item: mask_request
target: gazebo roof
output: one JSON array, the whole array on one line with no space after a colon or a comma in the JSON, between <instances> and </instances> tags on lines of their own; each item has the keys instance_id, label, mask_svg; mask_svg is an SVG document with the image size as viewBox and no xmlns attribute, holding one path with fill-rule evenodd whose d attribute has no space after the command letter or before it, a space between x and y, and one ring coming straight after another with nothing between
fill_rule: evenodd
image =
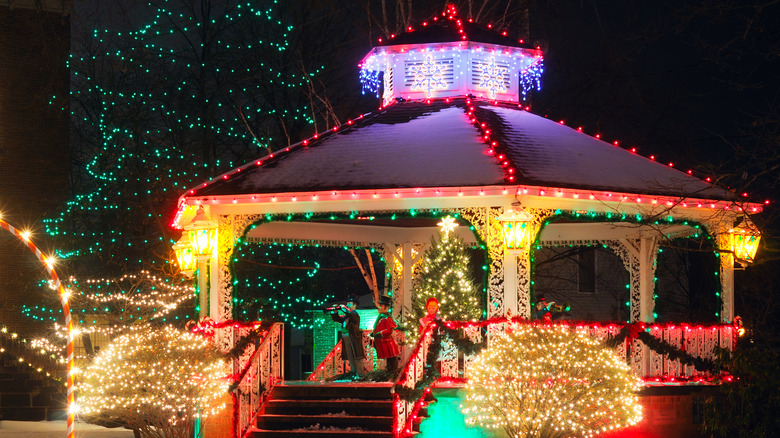
<instances>
[{"instance_id":1,"label":"gazebo roof","mask_svg":"<svg viewBox=\"0 0 780 438\"><path fill-rule=\"evenodd\" d=\"M186 193L186 197L200 198L217 196L342 190L517 185L597 191L719 200L734 200L733 194L690 175L527 111L515 105L464 98L417 102L401 102L363 116L340 127L233 170Z\"/></svg>"}]
</instances>

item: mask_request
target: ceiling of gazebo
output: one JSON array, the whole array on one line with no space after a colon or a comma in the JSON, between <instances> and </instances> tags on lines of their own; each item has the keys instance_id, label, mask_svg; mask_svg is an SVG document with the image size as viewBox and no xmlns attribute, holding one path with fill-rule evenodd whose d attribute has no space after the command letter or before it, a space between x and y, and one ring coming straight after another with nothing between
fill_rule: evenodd
<instances>
[{"instance_id":1,"label":"ceiling of gazebo","mask_svg":"<svg viewBox=\"0 0 780 438\"><path fill-rule=\"evenodd\" d=\"M328 246L367 246L408 242L428 243L438 236L439 228L436 223L441 219L427 218L404 218L392 221L350 220L322 221L277 221L265 223L249 230L245 236L247 240L257 242L307 243ZM691 236L699 231L692 226L673 224L650 226L627 223L610 223L572 222L562 221L558 223L552 223L544 227L539 238L539 243L543 246L555 246L574 243L589 243L646 237L655 237L663 240L673 238ZM466 245L475 246L478 242L474 234L464 221L459 221L461 226L455 227L455 232Z\"/></svg>"}]
</instances>

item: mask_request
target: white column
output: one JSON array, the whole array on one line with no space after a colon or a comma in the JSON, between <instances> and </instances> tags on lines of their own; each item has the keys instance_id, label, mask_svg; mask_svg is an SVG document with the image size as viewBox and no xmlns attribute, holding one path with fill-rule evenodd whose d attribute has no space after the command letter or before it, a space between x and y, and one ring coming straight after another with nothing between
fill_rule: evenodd
<instances>
[{"instance_id":1,"label":"white column","mask_svg":"<svg viewBox=\"0 0 780 438\"><path fill-rule=\"evenodd\" d=\"M197 266L198 270L197 277L199 296L199 319L202 319L208 316L210 311L208 288L208 276L207 272L208 268L208 263L206 259L199 258L197 261Z\"/></svg>"},{"instance_id":2,"label":"white column","mask_svg":"<svg viewBox=\"0 0 780 438\"><path fill-rule=\"evenodd\" d=\"M639 260L639 286L640 298L639 303L640 309L640 320L644 322L654 322L654 317L653 313L655 301L654 298L655 280L656 260L658 246L654 238L640 237Z\"/></svg>"},{"instance_id":3,"label":"white column","mask_svg":"<svg viewBox=\"0 0 780 438\"><path fill-rule=\"evenodd\" d=\"M505 249L503 262L504 274L504 278L503 282L504 288L504 315L518 316L518 260L519 250L513 250Z\"/></svg>"},{"instance_id":4,"label":"white column","mask_svg":"<svg viewBox=\"0 0 780 438\"><path fill-rule=\"evenodd\" d=\"M732 323L734 316L734 256L732 252L720 251L720 268L719 273L721 288L721 297L722 305L720 311L720 321L724 323ZM718 247L722 250L731 248L731 234L725 231L716 234Z\"/></svg>"},{"instance_id":5,"label":"white column","mask_svg":"<svg viewBox=\"0 0 780 438\"><path fill-rule=\"evenodd\" d=\"M402 308L398 311L399 316L405 316L411 313L412 299L412 284L413 274L412 270L414 261L412 255L412 248L413 244L410 242L406 242L402 244L402 298Z\"/></svg>"},{"instance_id":6,"label":"white column","mask_svg":"<svg viewBox=\"0 0 780 438\"><path fill-rule=\"evenodd\" d=\"M220 311L220 296L223 295L219 293L219 275L209 275L209 286L207 292L209 299L209 316L215 321L221 321L223 318ZM219 263L217 255L213 253L209 260L209 274L218 272L219 267L218 264ZM217 248L215 248L213 252L217 253Z\"/></svg>"}]
</instances>

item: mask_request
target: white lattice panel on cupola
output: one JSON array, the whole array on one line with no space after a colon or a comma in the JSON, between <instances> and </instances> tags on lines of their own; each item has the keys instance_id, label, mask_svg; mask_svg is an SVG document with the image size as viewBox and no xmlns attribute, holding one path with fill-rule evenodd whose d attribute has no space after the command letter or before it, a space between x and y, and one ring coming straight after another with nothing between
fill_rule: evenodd
<instances>
[{"instance_id":1,"label":"white lattice panel on cupola","mask_svg":"<svg viewBox=\"0 0 780 438\"><path fill-rule=\"evenodd\" d=\"M447 90L451 90L456 87L455 80L457 76L454 67L453 57L443 57L430 55L426 55L420 59L409 59L404 62L404 88L409 93L422 93L427 97L431 97L438 91Z\"/></svg>"},{"instance_id":2,"label":"white lattice panel on cupola","mask_svg":"<svg viewBox=\"0 0 780 438\"><path fill-rule=\"evenodd\" d=\"M418 100L423 99L457 97L468 95L500 101L519 101L529 87L538 87L538 76L541 71L541 51L470 42L462 43L443 43L377 47L361 63L364 78L371 78L381 71L383 75L383 102L387 104L398 98ZM373 81L364 83L364 89L379 82Z\"/></svg>"}]
</instances>

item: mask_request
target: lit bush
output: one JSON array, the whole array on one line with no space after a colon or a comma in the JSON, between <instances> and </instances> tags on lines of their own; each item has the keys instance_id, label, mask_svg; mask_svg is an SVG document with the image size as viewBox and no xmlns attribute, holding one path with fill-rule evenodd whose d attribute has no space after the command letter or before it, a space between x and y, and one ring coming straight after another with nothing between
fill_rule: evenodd
<instances>
[{"instance_id":1,"label":"lit bush","mask_svg":"<svg viewBox=\"0 0 780 438\"><path fill-rule=\"evenodd\" d=\"M470 367L465 400L461 407L469 424L491 429L503 428L510 437L588 437L610 430L637 423L641 418L641 409L636 395L640 382L631 372L627 364L612 351L593 338L562 325L544 325L511 325L504 334L494 337Z\"/></svg>"}]
</instances>

